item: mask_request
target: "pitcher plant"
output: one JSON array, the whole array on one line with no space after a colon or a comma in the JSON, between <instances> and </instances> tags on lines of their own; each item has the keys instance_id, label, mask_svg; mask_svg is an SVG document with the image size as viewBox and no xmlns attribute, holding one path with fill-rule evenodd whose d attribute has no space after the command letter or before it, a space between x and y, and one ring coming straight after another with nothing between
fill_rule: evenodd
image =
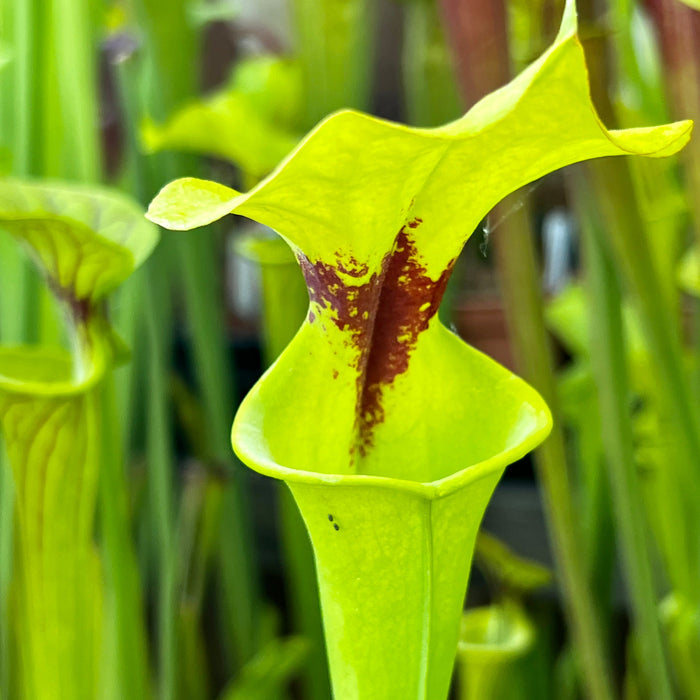
<instances>
[{"instance_id":1,"label":"pitcher plant","mask_svg":"<svg viewBox=\"0 0 700 700\"><path fill-rule=\"evenodd\" d=\"M148 218L168 228L182 231L207 224L233 212L272 227L290 245L304 273L310 300L307 317L291 343L241 404L232 429L234 451L253 469L288 483L304 519L315 551L334 697L345 699L446 698L457 646L461 614L476 534L486 505L504 469L544 439L552 425L549 411L539 395L516 376L461 341L439 321L436 313L456 256L480 221L505 195L557 168L589 158L633 154L661 157L676 152L689 140L691 123L681 122L658 127L608 131L599 120L590 99L583 51L578 39L575 4L568 0L557 39L550 49L511 83L483 99L461 119L435 129L410 128L349 110L335 113L320 123L269 177L245 194L209 181L187 178L168 184L150 205Z\"/></svg>"}]
</instances>

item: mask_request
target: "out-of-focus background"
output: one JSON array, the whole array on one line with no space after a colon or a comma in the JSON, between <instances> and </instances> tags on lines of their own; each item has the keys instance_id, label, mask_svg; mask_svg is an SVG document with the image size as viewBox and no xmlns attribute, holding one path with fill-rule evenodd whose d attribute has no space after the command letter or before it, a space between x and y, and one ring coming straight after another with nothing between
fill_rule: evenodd
<instances>
[{"instance_id":1,"label":"out-of-focus background","mask_svg":"<svg viewBox=\"0 0 700 700\"><path fill-rule=\"evenodd\" d=\"M455 698L582 698L595 653L616 697L654 698L647 675L667 672L679 698L700 698L700 581L698 568L700 503L686 487L700 477L697 425L700 275L694 248L700 237L700 142L696 137L680 156L658 161L601 162L553 174L516 193L482 221L459 258L440 315L461 337L530 381L551 403L557 426L543 449L509 468L485 516L467 606L488 606L494 618L479 630L488 648L509 644L509 606L515 605L527 621L523 649L484 657L465 645L457 669L485 665L494 679L486 696L455 682ZM0 170L2 175L107 184L146 205L164 184L179 176L207 177L243 191L256 185L324 115L346 106L424 128L447 123L527 66L553 42L564 6L559 0L5 0L0 7ZM164 232L156 253L113 300L109 316L132 351L131 363L118 370L116 441L122 448L139 608L128 622L142 646L108 696L133 700L327 700L330 696L311 554L296 512L278 485L243 468L230 452L229 431L237 403L284 347L303 318L308 299L295 259L273 232L231 215L215 225L189 233ZM700 117L700 11L688 0L577 0L596 109L610 129ZM61 317L29 262L2 233L0 240L0 341L62 343ZM0 698L22 697L15 684L20 660L12 623L13 483L6 466L0 485ZM649 668L638 620L641 615L660 620L665 669ZM628 564L641 556L651 565L651 579L642 586L654 608L639 609L639 581ZM587 617L595 621L593 641L574 632ZM567 569L576 572L579 590L566 585ZM107 592L123 573L107 570ZM607 343L609 325L621 332ZM127 675L148 679L130 686Z\"/></svg>"}]
</instances>

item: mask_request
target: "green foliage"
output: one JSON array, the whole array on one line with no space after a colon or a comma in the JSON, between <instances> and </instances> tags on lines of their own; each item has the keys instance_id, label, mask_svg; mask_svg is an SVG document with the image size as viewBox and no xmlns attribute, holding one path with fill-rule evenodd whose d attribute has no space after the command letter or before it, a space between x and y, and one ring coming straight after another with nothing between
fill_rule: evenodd
<instances>
[{"instance_id":1,"label":"green foliage","mask_svg":"<svg viewBox=\"0 0 700 700\"><path fill-rule=\"evenodd\" d=\"M285 640L276 639L267 644L242 670L239 678L230 684L223 692L220 700L268 700L279 696L288 682L298 671L308 651L308 643L303 638L290 638Z\"/></svg>"},{"instance_id":2,"label":"green foliage","mask_svg":"<svg viewBox=\"0 0 700 700\"><path fill-rule=\"evenodd\" d=\"M150 206L148 217L168 228L183 230L207 224L233 211L275 228L291 246L305 274L311 302L308 317L292 343L244 401L233 424L233 445L243 460L257 470L287 481L303 514L315 548L335 693L342 698L445 697L462 601L478 522L504 466L537 444L549 431L549 413L538 395L518 379L460 341L442 326L435 315L450 269L465 240L491 207L508 193L558 167L587 158L634 153L659 157L678 151L689 139L690 123L609 132L601 124L590 102L583 53L577 39L574 5L570 1L556 43L511 84L484 99L460 120L433 130L412 129L346 110L324 120L269 177L245 195L213 182L186 178L167 185ZM380 628L367 622L384 620Z\"/></svg>"},{"instance_id":3,"label":"green foliage","mask_svg":"<svg viewBox=\"0 0 700 700\"><path fill-rule=\"evenodd\" d=\"M499 592L507 596L518 598L549 584L552 578L551 571L538 563L523 558L517 555L498 539L481 530L476 540L475 557L477 564L487 577L495 583Z\"/></svg>"},{"instance_id":4,"label":"green foliage","mask_svg":"<svg viewBox=\"0 0 700 700\"><path fill-rule=\"evenodd\" d=\"M209 154L230 161L237 165L248 179L256 182L270 171L300 140L294 126L300 122L301 85L298 64L280 59L264 56L245 60L236 67L229 85L208 98L186 105L161 127L147 119L142 128L142 136L148 150L152 152L170 149Z\"/></svg>"},{"instance_id":5,"label":"green foliage","mask_svg":"<svg viewBox=\"0 0 700 700\"><path fill-rule=\"evenodd\" d=\"M184 229L235 212L272 224L282 238L238 241L238 251L262 265L266 360L276 358L301 323L297 337L244 404L234 427L235 447L252 467L288 481L315 542L337 697L440 699L446 693L474 537L484 508L505 465L546 435L549 417L541 399L518 379L461 344L434 315L453 260L482 215L508 191L570 161L625 152L664 155L682 147L690 125L608 133L592 112L571 1L556 45L521 77L454 123L436 130L408 129L347 111L329 118L295 150L301 132L335 108L369 108L374 20L372 0L295 0L296 57L292 62L266 56L242 60L223 91L197 99L197 27L238 16L237 2L113 2L120 30L142 40L112 66L126 117L128 174L122 179L144 198L160 183L190 169L193 159L145 156L134 145L139 123L149 149L203 152L237 162L246 190L294 150L274 174L246 195L203 181L184 180L166 190L160 216ZM219 697L279 699L322 652L307 616L315 601L306 533L294 525L298 507L284 487L282 539L289 542L285 576L305 595L302 607L287 599L296 637L281 641L259 621L259 596L248 555L246 500L227 443L233 391L227 377L227 340L219 311L214 236L175 240L139 284L118 301L119 326L136 346L137 368L116 379L124 399L118 416L109 370L128 354L104 313L107 296L148 256L158 236L131 202L102 189L3 180L0 184L1 266L0 333L4 342L40 339L41 346L0 346L0 418L13 468L0 473L0 691L4 700L147 700L156 689L160 700L207 700L224 674L234 677ZM91 0L18 0L0 4L0 171L92 180L100 179L96 21L100 8ZM697 698L698 625L694 522L697 480L677 444L688 426L669 409L690 380L685 367L669 382L665 365L681 366L681 354L652 354L643 314L629 312L627 298L623 307L631 392L617 390L618 418L631 416L635 464L644 490L645 543L653 533L672 590L662 606L662 622L679 692ZM559 309L558 328L577 361L561 382L564 417L580 434L578 484L548 490L549 506L576 496L583 525L612 553L611 504L598 494L608 477L600 426L612 424L600 402L592 370L603 354L580 330L601 316L573 292ZM649 245L653 262L637 278L660 317L674 317L680 302L674 273L691 202L672 161L635 166L632 179L640 217L631 217L631 250ZM415 0L404 8L404 115L415 125L428 126L453 118L457 102L435 0ZM628 0L610 2L608 43L615 49L620 87L614 111L623 126L665 122L664 78L650 50L654 34ZM488 679L519 680L514 659L535 635L523 611L502 604L469 613L462 626L470 667L465 694L512 698ZM187 479L180 496L169 427L172 278L182 284L200 396L174 381L193 420L200 485ZM522 66L540 53L564 0L514 0L508 3L512 60ZM516 593L543 583L547 572L521 561L497 543L480 537L475 554L501 589ZM147 423L147 505L126 477L120 448L142 438L118 436L119 417L124 425ZM641 627L630 634L626 689L644 698L656 669L643 650L650 636ZM226 660L211 664L202 618L212 589L223 593L215 630ZM155 635L150 655L146 639L140 575L130 540L136 522ZM581 587L609 586L610 566L588 540L581 557L592 574ZM582 644L573 625L575 644L567 658L573 698L581 669L593 677L586 656L597 635ZM679 271L682 288L699 294L698 253L691 252ZM626 228L611 214L634 206L611 186L610 242L617 242ZM593 621L597 612L563 577L560 587ZM329 697L322 673L302 688L304 699ZM12 237L38 265L50 291L40 290ZM100 547L104 576L93 540L97 477L100 481ZM51 294L68 322L62 336L52 316ZM555 515L554 546L574 527ZM515 291L529 298L522 259ZM129 404L147 404L151 416L130 415ZM311 292L311 308L295 261L301 261ZM656 336L672 335L674 322L656 325ZM565 475L563 448L550 462ZM523 227L524 209L507 223ZM63 336L73 352L53 347ZM690 96L691 74L679 82ZM227 468L222 480L210 461Z\"/></svg>"},{"instance_id":6,"label":"green foliage","mask_svg":"<svg viewBox=\"0 0 700 700\"><path fill-rule=\"evenodd\" d=\"M308 128L332 111L346 107L367 109L371 94L371 81L376 5L372 0L294 0L293 5L296 45L294 50L301 63L305 112L302 123Z\"/></svg>"},{"instance_id":7,"label":"green foliage","mask_svg":"<svg viewBox=\"0 0 700 700\"><path fill-rule=\"evenodd\" d=\"M685 255L679 267L678 274L679 283L684 290L696 296L700 296L700 259L696 249L694 248Z\"/></svg>"},{"instance_id":8,"label":"green foliage","mask_svg":"<svg viewBox=\"0 0 700 700\"><path fill-rule=\"evenodd\" d=\"M31 256L48 277L49 284L60 299L72 304L86 302L92 306L121 283L148 257L157 241L156 228L141 221L140 208L129 199L100 188L3 180L0 189L0 224L26 246Z\"/></svg>"},{"instance_id":9,"label":"green foliage","mask_svg":"<svg viewBox=\"0 0 700 700\"><path fill-rule=\"evenodd\" d=\"M499 700L528 697L523 692L518 665L532 649L535 642L536 633L533 625L519 604L509 601L504 603L466 611L462 618L458 650L460 700Z\"/></svg>"},{"instance_id":10,"label":"green foliage","mask_svg":"<svg viewBox=\"0 0 700 700\"><path fill-rule=\"evenodd\" d=\"M402 53L402 70L405 92L406 110L409 123L415 126L436 126L457 118L463 110L458 93L452 59L442 30L437 3L432 1L412 0L406 4Z\"/></svg>"},{"instance_id":11,"label":"green foliage","mask_svg":"<svg viewBox=\"0 0 700 700\"><path fill-rule=\"evenodd\" d=\"M21 348L0 350L0 418L14 475L18 507L19 562L18 567L21 584L16 592L16 613L19 649L22 658L21 689L23 698L58 698L87 700L94 697L97 679L102 596L98 560L91 546L92 522L98 465L97 456L99 442L96 419L96 398L88 383L72 384L70 358L58 352Z\"/></svg>"},{"instance_id":12,"label":"green foliage","mask_svg":"<svg viewBox=\"0 0 700 700\"><path fill-rule=\"evenodd\" d=\"M533 664L537 637L536 629L523 604L523 598L528 594L549 584L552 578L551 572L540 564L518 556L501 541L481 530L476 541L475 558L478 566L486 576L494 593L494 602L487 607L471 608L465 611L462 617L457 656L457 673L460 700L517 700L532 697L535 686L531 674L525 673L525 663Z\"/></svg>"},{"instance_id":13,"label":"green foliage","mask_svg":"<svg viewBox=\"0 0 700 700\"><path fill-rule=\"evenodd\" d=\"M41 270L58 300L63 303L69 323L69 339L75 347L74 355L53 347L0 347L0 420L13 473L18 507L18 574L15 603L18 653L21 663L21 697L34 700L93 700L97 694L102 625L103 587L99 561L93 545L93 522L101 448L101 422L99 384L110 367L124 352L106 321L100 301L143 261L157 241L157 229L143 221L138 208L129 200L102 189L4 180L0 184L0 224L24 245Z\"/></svg>"}]
</instances>

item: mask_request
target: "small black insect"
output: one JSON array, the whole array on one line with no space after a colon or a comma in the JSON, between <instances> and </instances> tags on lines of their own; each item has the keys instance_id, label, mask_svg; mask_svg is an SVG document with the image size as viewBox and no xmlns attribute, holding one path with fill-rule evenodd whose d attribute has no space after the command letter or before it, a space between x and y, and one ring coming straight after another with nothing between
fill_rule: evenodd
<instances>
[{"instance_id":1,"label":"small black insect","mask_svg":"<svg viewBox=\"0 0 700 700\"><path fill-rule=\"evenodd\" d=\"M331 522L333 522L334 519L332 514L329 514L328 516L328 520Z\"/></svg>"},{"instance_id":2,"label":"small black insect","mask_svg":"<svg viewBox=\"0 0 700 700\"><path fill-rule=\"evenodd\" d=\"M339 526L336 522L334 525L334 528L337 532L340 528Z\"/></svg>"}]
</instances>

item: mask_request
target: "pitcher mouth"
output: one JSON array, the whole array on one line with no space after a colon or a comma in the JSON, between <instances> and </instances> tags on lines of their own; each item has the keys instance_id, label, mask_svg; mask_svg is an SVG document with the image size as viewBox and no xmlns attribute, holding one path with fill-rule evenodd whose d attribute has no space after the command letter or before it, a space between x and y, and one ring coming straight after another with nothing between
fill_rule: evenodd
<instances>
[{"instance_id":1,"label":"pitcher mouth","mask_svg":"<svg viewBox=\"0 0 700 700\"><path fill-rule=\"evenodd\" d=\"M267 459L257 452L254 462L249 455L239 448L235 450L237 455L247 466L261 474L292 484L300 484L324 486L331 485L340 485L350 487L371 487L402 491L431 499L435 499L447 496L469 484L495 473L504 471L506 467L524 456L547 437L551 429L551 423L544 414L541 426L534 432L528 441L483 461L463 468L444 478L430 482L421 482L384 476L361 474L329 474L282 466L271 459ZM239 440L244 429L239 427L233 431Z\"/></svg>"},{"instance_id":2,"label":"pitcher mouth","mask_svg":"<svg viewBox=\"0 0 700 700\"><path fill-rule=\"evenodd\" d=\"M86 392L100 380L104 372L104 358L99 354L95 357L91 357L86 376L77 379L75 375L75 362L70 353L62 348L25 345L0 346L0 391L12 394L30 395L36 397L69 397Z\"/></svg>"},{"instance_id":3,"label":"pitcher mouth","mask_svg":"<svg viewBox=\"0 0 700 700\"><path fill-rule=\"evenodd\" d=\"M249 394L241 406L232 427L231 436L233 447L237 455L248 467L260 473L286 482L291 485L300 484L324 486L333 484L351 487L355 486L372 487L403 491L431 499L447 496L468 484L505 469L510 464L523 457L547 437L552 427L552 419L548 407L536 391L520 380L521 390L525 387L520 413L522 420L520 426L514 426L517 437L508 445L483 459L475 461L440 478L426 481L379 474L335 473L316 471L291 463L284 464L274 456L263 433L262 422L255 419L264 410L258 389L264 377ZM454 461L459 463L459 452Z\"/></svg>"}]
</instances>

